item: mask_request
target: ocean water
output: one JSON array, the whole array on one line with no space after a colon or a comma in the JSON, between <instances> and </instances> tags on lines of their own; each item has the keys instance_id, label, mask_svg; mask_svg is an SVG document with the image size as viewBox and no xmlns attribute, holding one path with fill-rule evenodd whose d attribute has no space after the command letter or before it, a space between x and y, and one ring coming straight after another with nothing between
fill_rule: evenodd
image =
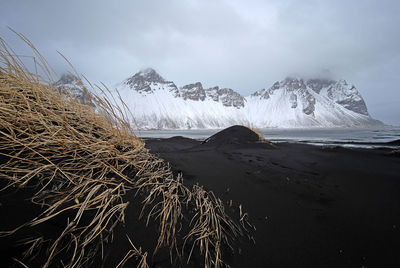
<instances>
[{"instance_id":1,"label":"ocean water","mask_svg":"<svg viewBox=\"0 0 400 268\"><path fill-rule=\"evenodd\" d=\"M395 148L399 148L399 146L388 144L386 143L398 140L400 140L400 127L383 127L385 128L373 129L370 128L366 129L333 128L335 129L259 129L265 138L273 142L281 142L304 143L325 146L335 146L354 147L373 148L380 147ZM202 129L200 130L150 130L136 131L136 133L139 137L146 138L169 138L175 136L182 136L199 140L203 140L216 133L222 129Z\"/></svg>"}]
</instances>

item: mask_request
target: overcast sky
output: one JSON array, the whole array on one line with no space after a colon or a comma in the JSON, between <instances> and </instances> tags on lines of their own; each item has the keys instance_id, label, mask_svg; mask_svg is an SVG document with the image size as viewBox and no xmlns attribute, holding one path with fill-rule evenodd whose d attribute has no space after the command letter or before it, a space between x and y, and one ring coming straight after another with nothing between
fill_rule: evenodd
<instances>
[{"instance_id":1,"label":"overcast sky","mask_svg":"<svg viewBox=\"0 0 400 268\"><path fill-rule=\"evenodd\" d=\"M185 0L102 1L0 0L0 34L19 54L28 54L29 50L6 26L11 27L27 36L36 46L58 73L64 72L68 67L56 51L63 53L77 69L95 83L102 81L111 86L147 67L153 67L165 78L173 81L179 86L198 81L207 87L216 85L233 88L243 95L248 95L290 75L315 76L328 68L334 78L342 78L355 85L364 97L371 115L387 123L400 125L400 1L396 0L258 0Z\"/></svg>"}]
</instances>

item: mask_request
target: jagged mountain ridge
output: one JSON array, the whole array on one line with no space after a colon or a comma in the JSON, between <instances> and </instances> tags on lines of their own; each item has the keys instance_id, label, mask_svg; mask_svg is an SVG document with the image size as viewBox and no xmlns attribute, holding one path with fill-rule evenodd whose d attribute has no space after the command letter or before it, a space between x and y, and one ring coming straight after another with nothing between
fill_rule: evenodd
<instances>
[{"instance_id":1,"label":"jagged mountain ridge","mask_svg":"<svg viewBox=\"0 0 400 268\"><path fill-rule=\"evenodd\" d=\"M289 77L281 81L274 83L270 88L257 91L247 98L249 120L258 126L263 125L281 127L363 127L382 125L381 122L371 118L369 114L365 103L362 97L354 85L350 85L344 80L337 81L325 79L305 79ZM268 114L268 117L258 116L261 114Z\"/></svg>"},{"instance_id":2,"label":"jagged mountain ridge","mask_svg":"<svg viewBox=\"0 0 400 268\"><path fill-rule=\"evenodd\" d=\"M124 81L125 84L139 92L144 94L149 93L153 93L157 88L151 85L157 84L161 85L166 88L173 93L175 97L179 97L179 91L176 85L172 81L167 81L157 73L154 69L149 68L137 73Z\"/></svg>"},{"instance_id":3,"label":"jagged mountain ridge","mask_svg":"<svg viewBox=\"0 0 400 268\"><path fill-rule=\"evenodd\" d=\"M124 101L132 111L134 125L141 129L178 129L201 128L224 128L235 124L250 125L258 128L273 127L289 128L294 127L367 127L383 124L379 121L370 118L365 102L356 88L343 80L336 81L327 79L305 79L289 77L279 82L274 83L271 87L259 90L247 97L243 97L232 89L215 87L205 88L198 82L179 87L173 82L166 80L154 70L149 68L137 73L116 86Z\"/></svg>"},{"instance_id":4,"label":"jagged mountain ridge","mask_svg":"<svg viewBox=\"0 0 400 268\"><path fill-rule=\"evenodd\" d=\"M240 94L229 88L220 88L216 86L205 90L200 82L189 84L179 88L171 81L167 81L157 73L154 69L149 68L141 71L129 78L125 80L122 84L144 95L146 95L162 88L173 93L174 97L180 97L185 100L202 101L207 99L211 99L217 102L221 102L225 106L230 107L232 106L237 108L244 107L245 98L240 95Z\"/></svg>"}]
</instances>

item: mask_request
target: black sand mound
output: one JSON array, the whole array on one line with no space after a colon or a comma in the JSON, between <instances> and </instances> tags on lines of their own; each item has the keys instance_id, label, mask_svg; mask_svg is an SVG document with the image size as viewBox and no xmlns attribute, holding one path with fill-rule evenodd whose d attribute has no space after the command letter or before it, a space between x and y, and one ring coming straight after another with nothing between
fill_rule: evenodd
<instances>
[{"instance_id":1,"label":"black sand mound","mask_svg":"<svg viewBox=\"0 0 400 268\"><path fill-rule=\"evenodd\" d=\"M225 129L219 132L204 140L203 144L218 146L229 144L239 144L254 143L260 141L261 137L257 133L250 129L246 127L238 125L236 125Z\"/></svg>"},{"instance_id":2,"label":"black sand mound","mask_svg":"<svg viewBox=\"0 0 400 268\"><path fill-rule=\"evenodd\" d=\"M394 146L400 146L400 139L392 141L386 143L386 144Z\"/></svg>"}]
</instances>

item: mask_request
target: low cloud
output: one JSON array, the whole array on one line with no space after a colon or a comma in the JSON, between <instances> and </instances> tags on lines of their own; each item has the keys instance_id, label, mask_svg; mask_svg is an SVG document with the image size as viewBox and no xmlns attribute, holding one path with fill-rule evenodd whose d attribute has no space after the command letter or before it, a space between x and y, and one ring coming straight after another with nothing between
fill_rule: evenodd
<instances>
[{"instance_id":1,"label":"low cloud","mask_svg":"<svg viewBox=\"0 0 400 268\"><path fill-rule=\"evenodd\" d=\"M95 82L102 81L110 85L119 82L144 67L150 66L155 68L166 78L174 81L180 85L200 80L207 86L219 85L232 88L245 95L261 88L268 87L275 81L291 74L314 76L329 68L332 77L346 79L357 86L365 98L372 115L389 123L400 124L400 109L397 104L400 100L399 84L400 38L398 27L400 23L400 2L394 0L372 1L330 1L314 0L296 1L292 0L252 1L225 0L169 1L154 0L132 1L53 1L49 0L29 1L4 0L0 12L0 35L21 54L30 52L8 29L7 25L24 34L33 42L59 73L65 72L67 66L55 51L61 52L83 73Z\"/></svg>"}]
</instances>

